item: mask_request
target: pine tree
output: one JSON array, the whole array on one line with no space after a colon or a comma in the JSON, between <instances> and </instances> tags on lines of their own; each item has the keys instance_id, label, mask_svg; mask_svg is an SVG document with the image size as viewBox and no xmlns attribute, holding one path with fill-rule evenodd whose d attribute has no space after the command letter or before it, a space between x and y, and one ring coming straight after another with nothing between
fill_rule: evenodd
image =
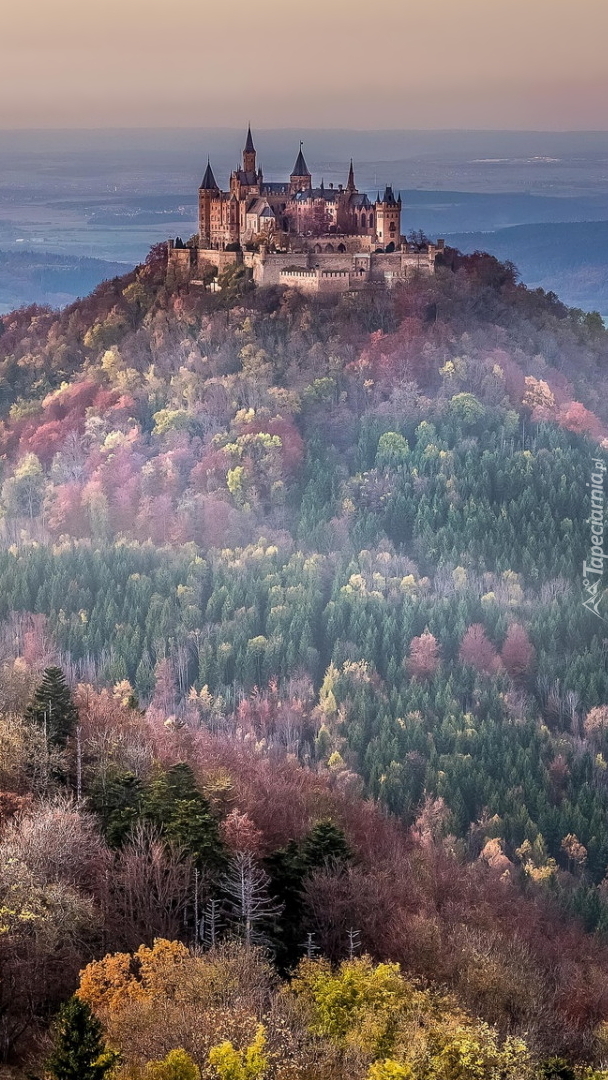
<instances>
[{"instance_id":1,"label":"pine tree","mask_svg":"<svg viewBox=\"0 0 608 1080\"><path fill-rule=\"evenodd\" d=\"M48 1067L55 1080L102 1080L117 1062L118 1056L115 1052L107 1049L102 1039L102 1026L93 1014L88 1004L74 995L60 1010L56 1026L54 1048L47 1062Z\"/></svg>"},{"instance_id":2,"label":"pine tree","mask_svg":"<svg viewBox=\"0 0 608 1080\"><path fill-rule=\"evenodd\" d=\"M179 763L164 771L159 770L145 788L142 805L142 817L156 826L167 840L180 846L191 855L199 868L213 872L223 868L225 864L225 849L220 837L218 824L208 801L199 791L191 768L186 763Z\"/></svg>"},{"instance_id":3,"label":"pine tree","mask_svg":"<svg viewBox=\"0 0 608 1080\"><path fill-rule=\"evenodd\" d=\"M318 822L300 844L300 863L304 874L323 867L349 863L353 857L343 831L330 820L326 819Z\"/></svg>"},{"instance_id":4,"label":"pine tree","mask_svg":"<svg viewBox=\"0 0 608 1080\"><path fill-rule=\"evenodd\" d=\"M71 693L61 669L53 666L45 669L42 682L35 692L33 699L26 712L26 718L42 728L49 744L59 749L63 749L76 727L78 716L77 710L73 703Z\"/></svg>"},{"instance_id":5,"label":"pine tree","mask_svg":"<svg viewBox=\"0 0 608 1080\"><path fill-rule=\"evenodd\" d=\"M342 830L328 819L318 822L300 842L290 841L285 848L276 851L265 861L270 877L270 888L282 908L276 945L276 960L280 971L287 971L297 963L302 951L302 926L304 915L302 892L307 876L319 869L341 867L352 861L352 853Z\"/></svg>"}]
</instances>

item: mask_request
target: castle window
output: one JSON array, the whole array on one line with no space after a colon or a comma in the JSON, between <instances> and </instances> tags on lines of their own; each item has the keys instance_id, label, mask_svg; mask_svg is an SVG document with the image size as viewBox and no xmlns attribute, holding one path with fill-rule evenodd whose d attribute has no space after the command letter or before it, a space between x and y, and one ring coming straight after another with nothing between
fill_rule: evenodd
<instances>
[{"instance_id":1,"label":"castle window","mask_svg":"<svg viewBox=\"0 0 608 1080\"><path fill-rule=\"evenodd\" d=\"M366 219L366 215L362 213L361 218L361 224L362 228L366 228L367 224Z\"/></svg>"}]
</instances>

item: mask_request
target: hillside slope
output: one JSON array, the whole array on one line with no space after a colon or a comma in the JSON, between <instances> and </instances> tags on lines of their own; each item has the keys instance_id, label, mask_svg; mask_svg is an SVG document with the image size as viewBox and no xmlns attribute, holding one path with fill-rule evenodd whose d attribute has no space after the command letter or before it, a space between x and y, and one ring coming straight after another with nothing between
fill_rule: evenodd
<instances>
[{"instance_id":1,"label":"hillside slope","mask_svg":"<svg viewBox=\"0 0 608 1080\"><path fill-rule=\"evenodd\" d=\"M589 480L608 443L608 335L599 320L517 284L512 270L490 257L449 253L435 280L320 301L279 289L252 291L237 271L223 276L221 293L165 290L162 251L154 250L146 265L60 313L31 308L1 318L0 367L3 533L0 579L3 661L1 739L13 748L2 764L0 788L14 797L41 800L77 785L104 831L102 863L128 836L127 822L167 823L153 806L157 771L187 761L194 779L178 799L205 798L220 822L235 808L253 821L276 890L289 889L272 858L328 815L343 828L355 867L311 884L307 910L278 931L278 955L292 965L307 925L335 960L344 954L347 929L357 926L364 948L455 990L463 1003L507 1033L525 1034L537 1055L558 1052L589 1060L602 1058L597 1025L607 1019L607 947L608 675L604 620L583 607L582 561L589 555ZM81 743L61 743L62 758L42 775L32 769L25 704L44 667L57 660L75 683L117 686L116 695L80 688ZM130 949L164 927L135 920L123 931L119 904L100 939ZM100 938L69 952L72 977L84 956L99 954ZM84 866L79 887L99 907L102 876L91 880ZM176 823L176 843L195 844Z\"/></svg>"}]
</instances>

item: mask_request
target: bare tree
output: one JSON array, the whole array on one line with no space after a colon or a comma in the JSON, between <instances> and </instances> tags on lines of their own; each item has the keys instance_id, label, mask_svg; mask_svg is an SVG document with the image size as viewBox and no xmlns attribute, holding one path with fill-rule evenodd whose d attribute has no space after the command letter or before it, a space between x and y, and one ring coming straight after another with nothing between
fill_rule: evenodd
<instances>
[{"instance_id":1,"label":"bare tree","mask_svg":"<svg viewBox=\"0 0 608 1080\"><path fill-rule=\"evenodd\" d=\"M192 902L193 862L180 848L166 843L155 828L148 824L139 824L135 830L131 841L118 855L111 885L111 902L117 935L127 948L137 948L142 941L150 941L157 936L171 940L181 937L185 917Z\"/></svg>"},{"instance_id":2,"label":"bare tree","mask_svg":"<svg viewBox=\"0 0 608 1080\"><path fill-rule=\"evenodd\" d=\"M229 868L222 883L226 898L226 913L229 924L234 933L248 946L267 943L269 924L281 914L282 908L269 894L268 889L270 880L268 874L259 865L250 851L238 851L231 858Z\"/></svg>"}]
</instances>

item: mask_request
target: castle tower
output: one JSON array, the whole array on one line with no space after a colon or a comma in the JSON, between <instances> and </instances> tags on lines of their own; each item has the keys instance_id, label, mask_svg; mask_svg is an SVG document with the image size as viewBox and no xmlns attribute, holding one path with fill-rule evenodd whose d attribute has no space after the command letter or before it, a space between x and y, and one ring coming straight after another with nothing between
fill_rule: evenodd
<instances>
[{"instance_id":1,"label":"castle tower","mask_svg":"<svg viewBox=\"0 0 608 1080\"><path fill-rule=\"evenodd\" d=\"M346 190L348 193L352 193L356 192L356 188L354 174L354 168L352 159L351 158Z\"/></svg>"},{"instance_id":2,"label":"castle tower","mask_svg":"<svg viewBox=\"0 0 608 1080\"><path fill-rule=\"evenodd\" d=\"M290 194L294 195L302 191L310 191L312 188L312 178L305 161L302 148L304 143L300 142L300 150L290 177Z\"/></svg>"},{"instance_id":3,"label":"castle tower","mask_svg":"<svg viewBox=\"0 0 608 1080\"><path fill-rule=\"evenodd\" d=\"M252 137L251 128L249 124L245 147L243 153L243 169L245 173L256 173L256 153Z\"/></svg>"},{"instance_id":4,"label":"castle tower","mask_svg":"<svg viewBox=\"0 0 608 1080\"><path fill-rule=\"evenodd\" d=\"M211 212L212 202L221 196L208 158L207 166L199 191L199 244L203 247L210 247L212 238L211 235Z\"/></svg>"},{"instance_id":5,"label":"castle tower","mask_svg":"<svg viewBox=\"0 0 608 1080\"><path fill-rule=\"evenodd\" d=\"M401 244L401 234L400 230L401 220L401 195L396 200L391 186L387 185L382 199L378 198L375 205L376 223L376 232L379 243L386 248L390 243L396 248Z\"/></svg>"}]
</instances>

